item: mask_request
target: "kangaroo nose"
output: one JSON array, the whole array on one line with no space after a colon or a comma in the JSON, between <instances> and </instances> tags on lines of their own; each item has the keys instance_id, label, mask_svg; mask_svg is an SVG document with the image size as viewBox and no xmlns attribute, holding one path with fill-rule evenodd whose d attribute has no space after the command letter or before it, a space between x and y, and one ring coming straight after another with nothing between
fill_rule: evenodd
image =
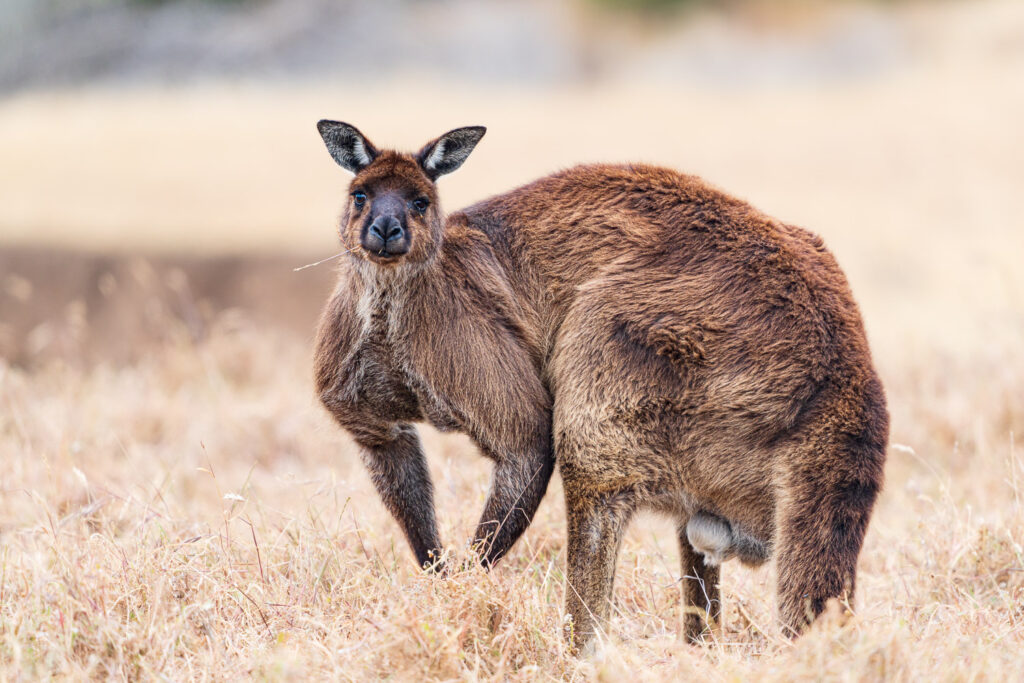
<instances>
[{"instance_id":1,"label":"kangaroo nose","mask_svg":"<svg viewBox=\"0 0 1024 683\"><path fill-rule=\"evenodd\" d=\"M394 216L380 216L374 220L369 229L370 234L376 237L386 244L390 241L400 239L403 235L403 230L400 222Z\"/></svg>"}]
</instances>

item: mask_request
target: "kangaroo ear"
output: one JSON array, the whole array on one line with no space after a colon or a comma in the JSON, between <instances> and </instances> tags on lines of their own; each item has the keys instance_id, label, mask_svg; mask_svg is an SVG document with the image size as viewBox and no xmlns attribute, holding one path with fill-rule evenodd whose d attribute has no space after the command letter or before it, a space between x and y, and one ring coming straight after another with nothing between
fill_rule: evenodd
<instances>
[{"instance_id":1,"label":"kangaroo ear","mask_svg":"<svg viewBox=\"0 0 1024 683\"><path fill-rule=\"evenodd\" d=\"M460 167L486 132L486 128L482 126L469 126L455 129L446 133L428 144L417 154L417 159L425 172L433 181L440 176L454 171Z\"/></svg>"},{"instance_id":2,"label":"kangaroo ear","mask_svg":"<svg viewBox=\"0 0 1024 683\"><path fill-rule=\"evenodd\" d=\"M328 120L320 120L317 125L319 131L331 156L339 165L353 173L357 173L368 165L378 156L379 152L363 135L358 129L346 123Z\"/></svg>"}]
</instances>

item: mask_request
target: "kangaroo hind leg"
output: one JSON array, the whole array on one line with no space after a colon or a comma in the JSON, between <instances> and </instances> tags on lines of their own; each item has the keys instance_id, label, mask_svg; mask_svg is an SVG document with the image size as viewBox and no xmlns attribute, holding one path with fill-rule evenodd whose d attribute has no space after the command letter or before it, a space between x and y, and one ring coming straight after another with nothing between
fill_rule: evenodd
<instances>
[{"instance_id":1,"label":"kangaroo hind leg","mask_svg":"<svg viewBox=\"0 0 1024 683\"><path fill-rule=\"evenodd\" d=\"M709 634L720 627L721 609L720 586L720 569L717 563L709 562L704 550L698 550L690 538L690 523L678 526L678 534L681 561L684 620L684 636L692 642L699 642L704 635ZM695 536L699 536L702 543L712 540L700 535L703 529L695 529Z\"/></svg>"}]
</instances>

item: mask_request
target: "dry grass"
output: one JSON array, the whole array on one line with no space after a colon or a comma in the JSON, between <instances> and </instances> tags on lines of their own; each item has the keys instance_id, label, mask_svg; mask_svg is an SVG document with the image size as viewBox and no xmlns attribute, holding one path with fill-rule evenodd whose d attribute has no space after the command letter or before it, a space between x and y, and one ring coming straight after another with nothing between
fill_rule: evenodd
<instances>
[{"instance_id":1,"label":"dry grass","mask_svg":"<svg viewBox=\"0 0 1024 683\"><path fill-rule=\"evenodd\" d=\"M860 680L1005 679L1024 667L1024 511L1019 498L1024 466L1010 434L1024 426L1024 364L1009 352L968 364L942 366L930 359L886 376L896 424L886 486L862 555L856 617L845 623L830 619L793 645L780 637L773 623L772 573L727 566L724 575L725 633L702 648L679 639L681 617L673 532L665 521L644 517L631 529L619 567L618 613L604 654L586 662L569 657L561 640L565 527L559 485L554 484L533 526L505 562L490 574L473 569L442 579L418 574L397 527L378 503L348 441L331 426L310 397L306 343L224 318L205 343L171 342L154 348L148 359L131 367L78 369L59 363L30 372L0 365L0 677L227 678L249 675L278 681L297 677L408 680L586 678L659 680L697 674L714 680L819 678ZM482 507L487 467L465 440L425 431L444 537L457 554Z\"/></svg>"},{"instance_id":2,"label":"dry grass","mask_svg":"<svg viewBox=\"0 0 1024 683\"><path fill-rule=\"evenodd\" d=\"M122 248L211 250L293 248L328 255L340 175L320 148L311 123L322 114L349 118L373 136L410 145L449 126L480 121L491 125L491 135L465 170L444 183L450 207L576 160L639 157L692 170L824 235L846 269L862 306L894 414L887 482L862 553L855 618L826 620L795 644L781 639L774 625L771 570L724 569L725 627L721 637L700 648L681 642L677 552L671 526L652 516L632 525L619 566L616 619L600 656L582 662L569 656L561 639L565 524L557 481L524 539L492 574L470 569L443 579L419 575L397 527L380 505L348 441L324 416L312 398L307 340L283 330L257 327L238 314L217 313L204 341L193 342L183 322L172 317L138 363L86 365L75 358L18 366L0 361L0 679L77 678L436 680L632 679L791 680L1014 680L1024 668L1024 445L1024 359L1019 352L1024 333L1024 138L1024 40L1020 4L993 2L986 13L954 6L922 24L943 57L914 62L880 79L811 88L717 92L616 84L568 92L504 92L397 85L372 90L297 88L33 95L0 105L0 226L5 240ZM426 431L425 439L437 487L442 536L458 554L483 504L488 466L464 439ZM26 288L14 274L0 272L0 284L14 296Z\"/></svg>"}]
</instances>

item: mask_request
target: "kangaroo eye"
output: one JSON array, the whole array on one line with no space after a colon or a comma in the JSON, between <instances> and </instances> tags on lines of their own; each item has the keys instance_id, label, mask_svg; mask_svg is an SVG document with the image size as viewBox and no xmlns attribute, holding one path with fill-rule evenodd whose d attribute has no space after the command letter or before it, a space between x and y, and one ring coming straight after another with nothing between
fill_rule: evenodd
<instances>
[{"instance_id":1,"label":"kangaroo eye","mask_svg":"<svg viewBox=\"0 0 1024 683\"><path fill-rule=\"evenodd\" d=\"M412 204L416 211L420 213L424 213L429 206L430 203L429 200L423 197L413 200Z\"/></svg>"},{"instance_id":2,"label":"kangaroo eye","mask_svg":"<svg viewBox=\"0 0 1024 683\"><path fill-rule=\"evenodd\" d=\"M353 198L354 204L356 208L362 208L365 204L367 198L365 193L356 191L352 194Z\"/></svg>"}]
</instances>

